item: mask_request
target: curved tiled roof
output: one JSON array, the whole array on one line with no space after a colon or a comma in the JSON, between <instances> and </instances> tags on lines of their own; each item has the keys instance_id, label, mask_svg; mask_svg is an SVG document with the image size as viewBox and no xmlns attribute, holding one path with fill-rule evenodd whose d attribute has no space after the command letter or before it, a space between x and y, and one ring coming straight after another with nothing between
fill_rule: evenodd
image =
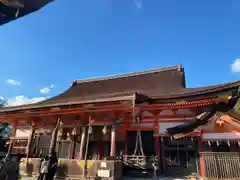
<instances>
[{"instance_id":1,"label":"curved tiled roof","mask_svg":"<svg viewBox=\"0 0 240 180\"><path fill-rule=\"evenodd\" d=\"M177 89L174 91L170 92L166 94L161 95L157 89L155 90L150 91L146 92L141 92L143 93L154 99L158 99L159 98L163 99L170 98L178 98L182 97L183 98L189 96L204 95L209 93L213 93L226 90L233 88L238 88L240 85L240 81L236 81L232 82L221 84L214 85L208 86L199 87L195 88L187 88Z\"/></svg>"},{"instance_id":2,"label":"curved tiled roof","mask_svg":"<svg viewBox=\"0 0 240 180\"><path fill-rule=\"evenodd\" d=\"M146 71L131 73L124 74L120 75L108 76L101 78L94 78L81 80L77 80L73 81L73 86L65 92L61 94L46 101L46 102L50 102L63 101L66 99L73 100L77 98L86 98L94 96L96 97L107 96L112 96L120 94L129 93L135 93L143 91L150 91L154 89L158 89L161 90L160 94L165 94L174 90L179 89L185 88L185 81L183 69L179 66L174 66L166 68L162 68Z\"/></svg>"},{"instance_id":3,"label":"curved tiled roof","mask_svg":"<svg viewBox=\"0 0 240 180\"><path fill-rule=\"evenodd\" d=\"M70 88L66 91L59 95L44 101L38 103L14 107L4 108L0 112L20 110L24 110L36 108L61 106L68 105L101 102L106 102L125 100L135 100L139 97L142 97L152 99L160 99L175 98L186 97L196 95L202 95L210 93L222 91L234 88L237 88L240 84L240 82L235 82L211 86L196 88L185 88L185 78L184 69L180 65L164 68L162 68L139 72L104 77L102 78L96 78L80 80L75 80Z\"/></svg>"},{"instance_id":4,"label":"curved tiled roof","mask_svg":"<svg viewBox=\"0 0 240 180\"><path fill-rule=\"evenodd\" d=\"M165 68L162 68L139 72L134 73L130 73L119 75L109 76L101 78L97 78L80 80L75 80L70 88L66 91L59 95L44 101L38 103L26 105L15 107L4 108L4 110L9 110L7 111L16 110L29 109L41 107L47 107L65 105L78 104L90 102L110 101L114 101L117 99L127 99L125 98L133 99L138 92L145 91L149 91L153 89L162 89L159 93L163 94L179 89L185 88L185 81L183 68L179 65Z\"/></svg>"}]
</instances>

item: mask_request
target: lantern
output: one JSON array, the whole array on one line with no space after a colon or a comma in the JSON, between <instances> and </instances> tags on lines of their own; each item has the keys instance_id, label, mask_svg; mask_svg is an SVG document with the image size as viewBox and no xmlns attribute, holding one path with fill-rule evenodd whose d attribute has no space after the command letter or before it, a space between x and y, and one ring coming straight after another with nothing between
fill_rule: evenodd
<instances>
[{"instance_id":1,"label":"lantern","mask_svg":"<svg viewBox=\"0 0 240 180\"><path fill-rule=\"evenodd\" d=\"M88 134L92 134L92 126L89 126L88 130Z\"/></svg>"},{"instance_id":2,"label":"lantern","mask_svg":"<svg viewBox=\"0 0 240 180\"><path fill-rule=\"evenodd\" d=\"M77 128L73 128L72 133L71 132L72 136L75 136L77 134L76 129Z\"/></svg>"},{"instance_id":3,"label":"lantern","mask_svg":"<svg viewBox=\"0 0 240 180\"><path fill-rule=\"evenodd\" d=\"M102 130L102 131L104 135L107 134L107 126L105 125Z\"/></svg>"},{"instance_id":4,"label":"lantern","mask_svg":"<svg viewBox=\"0 0 240 180\"><path fill-rule=\"evenodd\" d=\"M230 148L230 141L228 139L227 143Z\"/></svg>"}]
</instances>

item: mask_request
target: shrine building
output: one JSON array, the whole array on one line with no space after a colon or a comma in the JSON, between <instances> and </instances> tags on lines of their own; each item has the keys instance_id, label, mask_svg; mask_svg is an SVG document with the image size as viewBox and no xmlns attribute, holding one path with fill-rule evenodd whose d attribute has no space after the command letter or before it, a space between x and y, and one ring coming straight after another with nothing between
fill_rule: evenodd
<instances>
[{"instance_id":1,"label":"shrine building","mask_svg":"<svg viewBox=\"0 0 240 180\"><path fill-rule=\"evenodd\" d=\"M58 179L98 178L111 179L119 179L124 176L141 175L145 177L152 176L156 171L158 176L197 177L212 179L240 179L240 108L239 91L240 81L232 82L204 87L192 88L186 88L185 74L182 65L175 66L100 78L77 80L73 81L72 86L63 93L44 101L33 104L11 107L0 109L0 121L10 123L13 129L8 148L9 154L22 154L22 160L20 166L21 176L36 176L41 157L57 153L59 167L56 175Z\"/></svg>"}]
</instances>

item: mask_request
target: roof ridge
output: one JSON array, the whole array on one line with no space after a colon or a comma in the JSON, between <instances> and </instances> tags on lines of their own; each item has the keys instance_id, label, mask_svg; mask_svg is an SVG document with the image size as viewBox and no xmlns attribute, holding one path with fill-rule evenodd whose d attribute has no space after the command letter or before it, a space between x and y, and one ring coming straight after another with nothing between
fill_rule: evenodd
<instances>
[{"instance_id":1,"label":"roof ridge","mask_svg":"<svg viewBox=\"0 0 240 180\"><path fill-rule=\"evenodd\" d=\"M99 77L93 78L86 78L78 80L74 80L73 83L74 84L82 83L93 82L106 80L115 79L130 77L141 75L153 73L168 71L173 70L177 70L182 71L182 69L183 69L181 64L178 64L178 65L166 67L159 68L155 68L148 70L133 72L126 73L115 75L111 75Z\"/></svg>"}]
</instances>

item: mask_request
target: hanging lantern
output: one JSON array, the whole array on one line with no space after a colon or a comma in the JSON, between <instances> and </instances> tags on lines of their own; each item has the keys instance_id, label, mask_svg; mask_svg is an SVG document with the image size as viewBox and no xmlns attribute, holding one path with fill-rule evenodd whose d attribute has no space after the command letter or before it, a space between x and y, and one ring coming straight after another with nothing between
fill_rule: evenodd
<instances>
[{"instance_id":1,"label":"hanging lantern","mask_svg":"<svg viewBox=\"0 0 240 180\"><path fill-rule=\"evenodd\" d=\"M63 129L63 122L61 120L59 129L58 134L59 139L62 139L63 137L63 132L64 134Z\"/></svg>"},{"instance_id":2,"label":"hanging lantern","mask_svg":"<svg viewBox=\"0 0 240 180\"><path fill-rule=\"evenodd\" d=\"M230 141L228 139L227 143L230 148Z\"/></svg>"},{"instance_id":3,"label":"hanging lantern","mask_svg":"<svg viewBox=\"0 0 240 180\"><path fill-rule=\"evenodd\" d=\"M104 135L107 134L107 126L105 125L102 130L102 132Z\"/></svg>"},{"instance_id":4,"label":"hanging lantern","mask_svg":"<svg viewBox=\"0 0 240 180\"><path fill-rule=\"evenodd\" d=\"M74 137L76 134L76 128L73 128L72 133L71 133Z\"/></svg>"},{"instance_id":5,"label":"hanging lantern","mask_svg":"<svg viewBox=\"0 0 240 180\"><path fill-rule=\"evenodd\" d=\"M88 134L92 134L92 126L89 126L88 130Z\"/></svg>"},{"instance_id":6,"label":"hanging lantern","mask_svg":"<svg viewBox=\"0 0 240 180\"><path fill-rule=\"evenodd\" d=\"M69 132L67 132L67 140L71 140L71 137Z\"/></svg>"}]
</instances>

